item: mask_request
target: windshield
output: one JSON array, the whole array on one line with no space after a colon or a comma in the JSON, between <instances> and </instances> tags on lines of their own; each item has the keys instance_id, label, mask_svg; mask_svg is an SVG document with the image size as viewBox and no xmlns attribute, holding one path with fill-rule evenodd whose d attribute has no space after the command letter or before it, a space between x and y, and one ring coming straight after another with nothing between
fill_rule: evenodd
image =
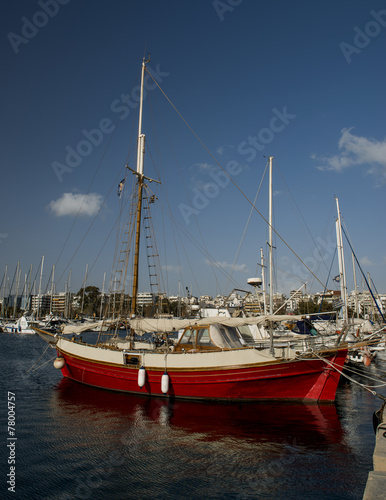
<instances>
[{"instance_id":1,"label":"windshield","mask_svg":"<svg viewBox=\"0 0 386 500\"><path fill-rule=\"evenodd\" d=\"M211 329L210 334L213 341L216 345L222 348L239 348L243 346L240 341L240 337L236 328L232 327L227 327L223 325L219 324L214 324L210 327Z\"/></svg>"}]
</instances>

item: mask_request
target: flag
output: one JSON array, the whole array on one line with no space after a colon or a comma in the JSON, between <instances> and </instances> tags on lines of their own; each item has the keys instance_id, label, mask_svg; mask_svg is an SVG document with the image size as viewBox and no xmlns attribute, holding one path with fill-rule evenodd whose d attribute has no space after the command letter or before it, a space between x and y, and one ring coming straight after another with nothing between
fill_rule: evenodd
<instances>
[{"instance_id":1,"label":"flag","mask_svg":"<svg viewBox=\"0 0 386 500\"><path fill-rule=\"evenodd\" d=\"M333 277L333 281L338 282L340 282L340 275L336 275L338 276Z\"/></svg>"},{"instance_id":2,"label":"flag","mask_svg":"<svg viewBox=\"0 0 386 500\"><path fill-rule=\"evenodd\" d=\"M120 199L121 195L124 185L125 181L125 179L122 179L118 185L118 189L117 194Z\"/></svg>"},{"instance_id":3,"label":"flag","mask_svg":"<svg viewBox=\"0 0 386 500\"><path fill-rule=\"evenodd\" d=\"M342 299L338 299L333 301L333 308L336 309L340 308L344 305L344 301Z\"/></svg>"}]
</instances>

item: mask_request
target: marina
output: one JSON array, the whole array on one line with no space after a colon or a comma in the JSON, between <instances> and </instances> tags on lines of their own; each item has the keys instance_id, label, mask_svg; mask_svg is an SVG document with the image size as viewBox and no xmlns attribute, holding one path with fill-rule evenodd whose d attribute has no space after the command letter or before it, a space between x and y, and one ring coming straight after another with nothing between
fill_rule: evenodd
<instances>
[{"instance_id":1,"label":"marina","mask_svg":"<svg viewBox=\"0 0 386 500\"><path fill-rule=\"evenodd\" d=\"M2 135L2 178L0 244L0 352L4 466L0 497L33 500L112 499L156 499L379 500L386 489L386 264L384 220L386 171L383 100L386 11L382 2L299 3L222 0L188 2L145 0L141 2L115 1L22 0L11 3L2 16L3 40L0 50L5 71L0 96Z\"/></svg>"}]
</instances>

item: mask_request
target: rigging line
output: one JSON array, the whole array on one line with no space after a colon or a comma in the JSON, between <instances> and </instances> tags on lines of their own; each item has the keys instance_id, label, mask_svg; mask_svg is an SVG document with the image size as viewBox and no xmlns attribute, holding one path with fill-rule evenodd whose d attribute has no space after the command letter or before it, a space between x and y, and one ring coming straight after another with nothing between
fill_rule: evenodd
<instances>
[{"instance_id":1,"label":"rigging line","mask_svg":"<svg viewBox=\"0 0 386 500\"><path fill-rule=\"evenodd\" d=\"M305 284L308 282L304 282L297 276L293 275L288 271L283 269L276 265L275 268L282 273L288 277L292 278L299 282L300 283ZM264 262L266 263L266 268L268 264L268 260L264 258Z\"/></svg>"},{"instance_id":2,"label":"rigging line","mask_svg":"<svg viewBox=\"0 0 386 500\"><path fill-rule=\"evenodd\" d=\"M256 208L248 197L241 189L228 172L226 171L204 143L187 122L169 98L165 93L158 83L148 70L149 69L145 68L147 72L170 104L203 147L227 176L235 187L246 200L260 216L265 222L269 226L270 226L269 222L257 208ZM312 271L302 260L299 255L295 252L277 231L272 227L273 231L285 245L293 254L304 266L315 279L323 286L323 283L319 279Z\"/></svg>"},{"instance_id":3,"label":"rigging line","mask_svg":"<svg viewBox=\"0 0 386 500\"><path fill-rule=\"evenodd\" d=\"M159 255L157 260L158 264L158 270L160 278L162 282L162 286L164 287L164 291L169 289L168 273L166 271L166 290L165 287L165 282L164 277L162 272L162 268ZM150 156L151 161L159 179L163 179L160 174L160 170L154 160L150 147L148 146L147 150ZM165 233L164 216L162 222L164 238L164 245L165 247L164 256L166 268L167 270L167 263L166 242ZM156 132L153 126L153 132L156 138L155 142L156 144L156 155L159 156L158 147L158 140ZM150 193L155 197L155 193L146 184L146 189L148 193L148 197L150 198ZM160 181L161 189L164 193L168 204L168 198L166 190L163 189L163 185ZM154 225L152 222L152 228L153 240L156 246L156 240L154 230ZM162 161L158 160L162 169ZM149 213L151 213L149 203L148 208Z\"/></svg>"},{"instance_id":4,"label":"rigging line","mask_svg":"<svg viewBox=\"0 0 386 500\"><path fill-rule=\"evenodd\" d=\"M176 163L180 179L184 188L186 197L189 201L190 204L192 204L188 191L181 172L181 168L176 155L175 150L173 146L173 141L171 141L168 132L168 127L166 127L164 119L162 114L159 108L157 101L154 101L157 105L158 112L161 120L164 125L164 132L168 140L169 146L171 149L172 154ZM202 241L202 244L207 251L206 243L201 230L200 226L198 222L197 214L193 211L192 216L193 214L194 221ZM220 289L220 284L219 286L217 275L213 266L211 267L216 284L216 288ZM151 101L153 98L153 93L150 99ZM156 170L157 170L156 166L154 165Z\"/></svg>"},{"instance_id":5,"label":"rigging line","mask_svg":"<svg viewBox=\"0 0 386 500\"><path fill-rule=\"evenodd\" d=\"M253 213L253 209L252 206L247 220L241 240L239 244L233 264L232 269L230 276L232 277L233 275L234 269L237 262L238 258L247 230L249 224ZM254 206L256 202L260 192L262 185L268 166L268 162L267 161L266 166L262 176L253 204ZM225 290L227 288L229 281L230 280L228 280L225 286Z\"/></svg>"},{"instance_id":6,"label":"rigging line","mask_svg":"<svg viewBox=\"0 0 386 500\"><path fill-rule=\"evenodd\" d=\"M322 257L316 242L307 224L305 219L302 214L299 207L296 202L296 200L293 195L287 184L283 175L278 167L276 161L275 163L275 167L278 172L283 183L286 188L291 200L295 207L311 239L319 256L320 257L320 261L324 263L327 271L327 266L325 263L324 259L321 258ZM309 247L310 251L312 251L310 244Z\"/></svg>"},{"instance_id":7,"label":"rigging line","mask_svg":"<svg viewBox=\"0 0 386 500\"><path fill-rule=\"evenodd\" d=\"M385 318L378 304L365 275L362 269L355 253L352 246L349 238L342 224L342 229L353 255L362 274L369 291L378 310L378 311L382 318L384 322L386 322Z\"/></svg>"},{"instance_id":8,"label":"rigging line","mask_svg":"<svg viewBox=\"0 0 386 500\"><path fill-rule=\"evenodd\" d=\"M178 233L178 237L180 241L180 244L182 248L185 255L186 260L191 271L196 286L199 291L200 289L196 279L195 274L193 271L193 269L188 256L186 249L182 240L179 234ZM166 196L168 207L171 214L171 211L168 197ZM172 221L175 224L172 214L170 217ZM217 283L217 276L215 276L216 281ZM178 247L176 244L176 249L178 249Z\"/></svg>"},{"instance_id":9,"label":"rigging line","mask_svg":"<svg viewBox=\"0 0 386 500\"><path fill-rule=\"evenodd\" d=\"M178 265L178 269L181 283L182 283L183 288L185 286L183 277L182 272L182 267L180 257L180 252L179 252L175 234L176 230L175 223L172 216L171 214L169 218L172 222L171 227L173 237L173 241L176 252L176 256ZM166 199L168 207L169 213L173 213L171 211L167 193L166 194ZM163 217L167 211L163 210L161 205L162 213ZM163 226L164 224L164 217L163 218ZM165 259L166 257L166 251L165 253ZM165 243L166 245L166 240Z\"/></svg>"},{"instance_id":10,"label":"rigging line","mask_svg":"<svg viewBox=\"0 0 386 500\"><path fill-rule=\"evenodd\" d=\"M167 216L177 228L179 228L180 232L178 232L178 236L180 239L182 247L183 245L180 233L184 233L185 237L190 240L195 247L206 257L207 257L210 262L215 264L215 267L228 279L229 275L225 269L221 266L219 262L214 259L206 249L202 247L200 243L195 240L184 228L177 220L175 220L171 213L169 215L163 207L160 201L160 208L164 210ZM236 281L232 278L231 279L235 286L241 288L241 284ZM189 264L189 259L188 262Z\"/></svg>"},{"instance_id":11,"label":"rigging line","mask_svg":"<svg viewBox=\"0 0 386 500\"><path fill-rule=\"evenodd\" d=\"M229 277L228 273L224 270L220 264L210 255L208 251L204 248L184 229L182 225L177 222L174 218L170 209L170 205L167 210L163 205L161 201L159 201L160 208L172 222L172 229L175 225L180 230L177 234L182 248L184 252L187 262L193 276L197 289L200 290L200 288L197 282L189 259L183 242L181 238L181 232L184 233L185 237L189 239L196 248L208 259L211 264L215 263L216 266L225 277ZM241 287L241 285L233 280L234 284L239 287ZM182 276L181 277L181 281L183 281ZM173 233L174 235L174 228ZM168 204L168 198L167 201Z\"/></svg>"},{"instance_id":12,"label":"rigging line","mask_svg":"<svg viewBox=\"0 0 386 500\"><path fill-rule=\"evenodd\" d=\"M343 222L344 226L343 231L345 234L346 238L350 245L350 247L354 256L355 257L356 257L355 253L350 243L349 238L350 240L347 227L344 221ZM366 286L368 286L371 293L370 286L371 284L374 289L375 291L375 293L378 297L378 299L380 298L376 287L375 284L371 278L370 279L370 283ZM358 262L358 264L358 265L362 273L363 276L364 274ZM375 297L373 296L374 301L375 301Z\"/></svg>"},{"instance_id":13,"label":"rigging line","mask_svg":"<svg viewBox=\"0 0 386 500\"><path fill-rule=\"evenodd\" d=\"M120 243L122 242L122 238L125 227L129 224L130 213L128 214L121 227L121 222L123 210L125 209L127 204L132 198L135 191L135 183L132 183L132 189L130 197L126 197L126 201L123 203L124 198L122 198L120 205L120 209L117 220L118 226L116 233L115 247L113 260L111 274L113 274L116 266L118 253L120 249ZM126 184L127 176L127 171L126 174L124 184ZM111 230L110 233L111 235Z\"/></svg>"},{"instance_id":14,"label":"rigging line","mask_svg":"<svg viewBox=\"0 0 386 500\"><path fill-rule=\"evenodd\" d=\"M325 288L324 286L324 290L322 298L319 308L319 312L320 314L321 310L324 298L325 293L324 292L327 291L327 287L328 283L331 273L332 268L337 250L337 248L335 248L335 249L331 263L331 264L327 278Z\"/></svg>"},{"instance_id":15,"label":"rigging line","mask_svg":"<svg viewBox=\"0 0 386 500\"><path fill-rule=\"evenodd\" d=\"M154 229L153 218L149 200L150 198L149 194L151 191L146 184L145 187L145 196L147 196L147 203L145 207L145 212L147 211L148 216L149 230L152 240L152 244L154 247L153 251L154 255L153 256L154 262L157 266L156 270L159 275L161 283L157 283L158 287L158 292L161 293L160 285L162 285L165 292L165 284L161 270L161 265L159 255L155 233ZM151 283L151 278L150 281L150 286L152 286ZM148 259L149 261L149 254Z\"/></svg>"},{"instance_id":16,"label":"rigging line","mask_svg":"<svg viewBox=\"0 0 386 500\"><path fill-rule=\"evenodd\" d=\"M110 237L110 236L118 222L120 218L122 211L123 210L121 210L115 222L107 236L101 248L89 270L89 275L90 275L94 266L95 266L98 259L100 255L108 241ZM123 207L124 209L128 202L129 201L126 201L125 205Z\"/></svg>"}]
</instances>

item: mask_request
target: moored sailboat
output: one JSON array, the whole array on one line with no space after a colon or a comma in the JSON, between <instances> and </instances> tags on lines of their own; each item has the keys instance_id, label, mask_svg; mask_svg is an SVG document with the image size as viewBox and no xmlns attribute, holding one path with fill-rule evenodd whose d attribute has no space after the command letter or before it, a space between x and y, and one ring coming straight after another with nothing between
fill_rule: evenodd
<instances>
[{"instance_id":1,"label":"moored sailboat","mask_svg":"<svg viewBox=\"0 0 386 500\"><path fill-rule=\"evenodd\" d=\"M135 245L130 319L124 316L125 330L118 330L110 337L100 334L95 346L75 338L70 340L62 335L52 336L39 329L35 330L48 342L54 344L58 354L54 367L61 369L64 377L95 387L144 395L196 399L223 400L242 400L246 401L294 399L317 401L333 401L347 353L347 344L331 348L298 350L291 344L275 345L272 339L270 345L260 347L246 345L239 328L245 325L264 325L269 329L272 322L293 317L270 315L251 318L209 318L180 320L174 319L149 320L136 318L138 283L143 190L147 181L154 181L144 175L145 136L142 132L143 84L147 61L143 60L142 67L137 150L136 187L137 204L136 208ZM136 333L155 332L162 341L149 345L136 338ZM168 334L185 328L176 345L168 340Z\"/></svg>"}]
</instances>

